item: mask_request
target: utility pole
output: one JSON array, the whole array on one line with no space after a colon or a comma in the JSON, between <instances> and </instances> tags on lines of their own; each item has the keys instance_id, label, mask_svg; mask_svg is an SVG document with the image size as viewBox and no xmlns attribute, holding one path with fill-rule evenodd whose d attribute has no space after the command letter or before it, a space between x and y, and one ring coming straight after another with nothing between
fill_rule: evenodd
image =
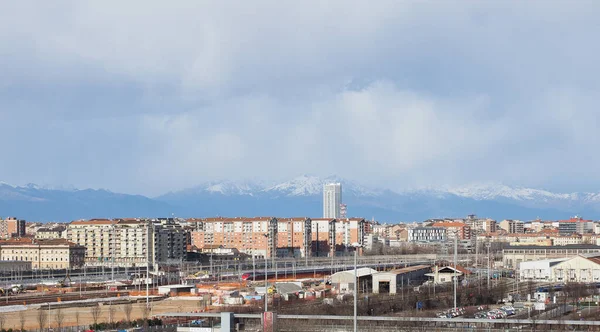
<instances>
[{"instance_id":1,"label":"utility pole","mask_svg":"<svg viewBox=\"0 0 600 332\"><path fill-rule=\"evenodd\" d=\"M265 274L264 278L265 284L265 312L268 312L268 280L267 276L268 272L268 262L267 258L268 248L268 241L269 233L264 233L266 245L265 246L266 250L265 251Z\"/></svg>"},{"instance_id":2,"label":"utility pole","mask_svg":"<svg viewBox=\"0 0 600 332\"><path fill-rule=\"evenodd\" d=\"M111 282L114 282L115 278L114 277L114 273L115 253L116 247L115 228L115 220L113 220L112 223L112 230L111 228L112 234L112 243L111 262Z\"/></svg>"},{"instance_id":3,"label":"utility pole","mask_svg":"<svg viewBox=\"0 0 600 332\"><path fill-rule=\"evenodd\" d=\"M357 262L358 250L360 246L361 245L357 243L353 245L355 250L354 255L354 296L353 327L353 331L356 332L358 331L357 326L357 298L358 300L357 292L358 288L357 287L358 280L359 282L357 271Z\"/></svg>"},{"instance_id":4,"label":"utility pole","mask_svg":"<svg viewBox=\"0 0 600 332\"><path fill-rule=\"evenodd\" d=\"M458 235L458 231L454 231L455 242L454 245L454 310L456 313L457 309L457 286L458 282L457 275L457 253Z\"/></svg>"},{"instance_id":5,"label":"utility pole","mask_svg":"<svg viewBox=\"0 0 600 332\"><path fill-rule=\"evenodd\" d=\"M475 233L475 245L476 243L475 247L476 251L475 249L475 266L478 270L478 254L479 254L478 250L479 248L478 243L479 241L477 240L477 236Z\"/></svg>"},{"instance_id":6,"label":"utility pole","mask_svg":"<svg viewBox=\"0 0 600 332\"><path fill-rule=\"evenodd\" d=\"M150 242L151 244L150 237L150 221L147 221L146 228L147 232L146 239L147 244L146 253L146 270L147 268L146 275L146 307L149 308L149 276L150 256Z\"/></svg>"},{"instance_id":7,"label":"utility pole","mask_svg":"<svg viewBox=\"0 0 600 332\"><path fill-rule=\"evenodd\" d=\"M487 273L487 287L489 291L490 285L490 244L488 241L486 245L487 249L487 256L488 260Z\"/></svg>"}]
</instances>

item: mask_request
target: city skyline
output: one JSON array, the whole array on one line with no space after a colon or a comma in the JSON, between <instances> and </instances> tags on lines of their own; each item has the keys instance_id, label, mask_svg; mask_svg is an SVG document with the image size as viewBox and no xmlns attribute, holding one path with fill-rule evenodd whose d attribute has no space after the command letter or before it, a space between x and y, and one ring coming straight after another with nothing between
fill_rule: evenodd
<instances>
[{"instance_id":1,"label":"city skyline","mask_svg":"<svg viewBox=\"0 0 600 332\"><path fill-rule=\"evenodd\" d=\"M593 166L600 160L594 152L600 140L596 125L600 68L593 55L598 53L596 20L600 4L581 0L566 7L557 2L482 2L441 3L381 1L375 4L363 2L331 2L326 5L288 4L263 0L256 4L203 4L191 1L177 8L158 5L64 2L54 5L1 2L5 19L0 22L0 42L10 51L0 55L3 71L0 82L0 120L5 138L0 144L6 162L0 164L1 181L16 184L34 183L82 188L107 188L113 191L151 196L218 179L284 179L305 173L321 175L336 174L373 186L391 189L436 186L456 186L489 181L564 192L595 191L600 185L600 177Z\"/></svg>"}]
</instances>

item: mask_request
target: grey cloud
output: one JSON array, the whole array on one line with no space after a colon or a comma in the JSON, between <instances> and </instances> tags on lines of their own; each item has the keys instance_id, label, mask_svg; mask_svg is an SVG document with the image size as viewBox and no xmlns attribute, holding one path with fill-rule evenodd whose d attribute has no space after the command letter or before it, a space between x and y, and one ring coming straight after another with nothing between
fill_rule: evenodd
<instances>
[{"instance_id":1,"label":"grey cloud","mask_svg":"<svg viewBox=\"0 0 600 332\"><path fill-rule=\"evenodd\" d=\"M57 183L109 188L129 192L155 193L217 178L283 178L303 173L338 174L388 186L418 186L492 180L544 186L569 183L567 179L582 174L598 185L600 180L586 163L572 165L556 162L567 153L598 162L592 152L599 139L596 128L600 68L596 59L600 46L593 42L600 29L597 22L600 6L592 0L573 3L499 1L454 3L398 1L285 3L270 0L235 4L180 1L170 7L151 2L57 2L49 3L1 2L0 12L8 13L0 23L0 120L11 138L0 143L3 152L20 160L23 165L0 165L3 181Z\"/></svg>"}]
</instances>

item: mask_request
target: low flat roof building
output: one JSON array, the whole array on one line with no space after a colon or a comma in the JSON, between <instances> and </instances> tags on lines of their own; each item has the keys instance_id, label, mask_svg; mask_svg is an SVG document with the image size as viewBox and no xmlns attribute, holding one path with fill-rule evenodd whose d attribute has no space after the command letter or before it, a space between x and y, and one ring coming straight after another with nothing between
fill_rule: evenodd
<instances>
[{"instance_id":1,"label":"low flat roof building","mask_svg":"<svg viewBox=\"0 0 600 332\"><path fill-rule=\"evenodd\" d=\"M470 271L460 266L455 267L450 265L442 267L435 266L432 273L427 273L426 276L432 278L432 282L436 284L441 284L445 283L452 282L455 276L460 280L464 278L464 276L471 274Z\"/></svg>"},{"instance_id":2,"label":"low flat roof building","mask_svg":"<svg viewBox=\"0 0 600 332\"><path fill-rule=\"evenodd\" d=\"M416 265L384 272L373 274L373 293L380 293L380 291L389 291L390 294L396 294L398 287L402 287L420 285L425 278L427 273L431 271L431 267L427 265Z\"/></svg>"},{"instance_id":3,"label":"low flat roof building","mask_svg":"<svg viewBox=\"0 0 600 332\"><path fill-rule=\"evenodd\" d=\"M354 269L350 270L334 273L331 277L331 282L334 288L340 293L353 292L355 280L355 274ZM355 271L359 280L359 284L363 284L366 285L371 284L373 275L379 273L375 270L370 268L359 268Z\"/></svg>"},{"instance_id":4,"label":"low flat roof building","mask_svg":"<svg viewBox=\"0 0 600 332\"><path fill-rule=\"evenodd\" d=\"M596 283L600 282L600 254L581 254L576 256L568 258L544 260L525 262L520 263L520 268L519 272L521 281L541 281L553 283Z\"/></svg>"},{"instance_id":5,"label":"low flat roof building","mask_svg":"<svg viewBox=\"0 0 600 332\"><path fill-rule=\"evenodd\" d=\"M188 294L192 292L192 291L195 287L195 285L165 285L163 286L159 286L158 289L158 293L161 295L167 295L176 296L182 294Z\"/></svg>"},{"instance_id":6,"label":"low flat roof building","mask_svg":"<svg viewBox=\"0 0 600 332\"><path fill-rule=\"evenodd\" d=\"M552 273L552 268L556 265L568 259L569 258L557 258L551 259L532 261L521 262L518 267L518 277L521 282L525 281L546 282L551 281Z\"/></svg>"},{"instance_id":7,"label":"low flat roof building","mask_svg":"<svg viewBox=\"0 0 600 332\"><path fill-rule=\"evenodd\" d=\"M582 254L600 254L600 246L588 244L575 244L577 245L553 246L508 246L502 249L503 257L503 263L505 268L516 269L521 262L559 258L568 258Z\"/></svg>"}]
</instances>

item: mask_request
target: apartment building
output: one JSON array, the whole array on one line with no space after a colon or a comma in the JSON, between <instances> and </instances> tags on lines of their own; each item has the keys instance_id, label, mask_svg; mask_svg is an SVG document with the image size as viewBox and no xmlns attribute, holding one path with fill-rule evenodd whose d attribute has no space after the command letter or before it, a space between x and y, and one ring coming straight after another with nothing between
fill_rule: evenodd
<instances>
[{"instance_id":1,"label":"apartment building","mask_svg":"<svg viewBox=\"0 0 600 332\"><path fill-rule=\"evenodd\" d=\"M150 234L150 250L151 264L181 262L186 259L188 236L187 231L172 218L160 218L144 221L149 223ZM121 249L122 255L128 255L122 251Z\"/></svg>"},{"instance_id":2,"label":"apartment building","mask_svg":"<svg viewBox=\"0 0 600 332\"><path fill-rule=\"evenodd\" d=\"M236 249L241 253L257 257L286 257L331 256L338 252L344 252L355 243L363 244L365 233L365 220L361 218L350 218L339 220L332 218L321 218L313 219L304 217L298 218L283 218L263 217L247 218L243 217L229 218L220 217L216 218L194 219L187 222L196 224L191 235L191 244L201 250L210 246L224 248Z\"/></svg>"},{"instance_id":3,"label":"apartment building","mask_svg":"<svg viewBox=\"0 0 600 332\"><path fill-rule=\"evenodd\" d=\"M371 232L381 238L392 240L407 241L408 232L405 225L394 224L396 225L374 225ZM365 230L365 233L370 233Z\"/></svg>"},{"instance_id":4,"label":"apartment building","mask_svg":"<svg viewBox=\"0 0 600 332\"><path fill-rule=\"evenodd\" d=\"M311 255L317 257L321 257L334 256L336 249L336 242L337 238L336 233L336 219L330 218L311 219L311 231L312 229L311 237L312 241L311 246Z\"/></svg>"},{"instance_id":5,"label":"apartment building","mask_svg":"<svg viewBox=\"0 0 600 332\"><path fill-rule=\"evenodd\" d=\"M276 248L278 257L307 257L311 255L312 230L311 219L302 217L300 218L283 218L277 219L277 246Z\"/></svg>"},{"instance_id":6,"label":"apartment building","mask_svg":"<svg viewBox=\"0 0 600 332\"><path fill-rule=\"evenodd\" d=\"M432 225L432 227L441 227L446 229L446 235L449 240L453 240L457 235L459 240L467 240L471 239L471 231L470 226L464 223L460 222L437 222Z\"/></svg>"},{"instance_id":7,"label":"apartment building","mask_svg":"<svg viewBox=\"0 0 600 332\"><path fill-rule=\"evenodd\" d=\"M335 223L335 252L346 252L355 244L363 244L366 234L366 226L367 222L362 218L348 218L344 219L337 219Z\"/></svg>"},{"instance_id":8,"label":"apartment building","mask_svg":"<svg viewBox=\"0 0 600 332\"><path fill-rule=\"evenodd\" d=\"M278 219L271 217L256 217L252 218L238 217L232 218L219 217L215 218L195 219L190 222L195 223L195 229L192 233L191 238L192 245L200 249L202 249L208 246L227 248L236 248L241 253L257 257L274 257L277 253L276 251L277 245L281 244L287 248L290 246L300 245L300 240L301 236L298 235L300 229L305 229L305 224L309 220L292 219L282 222L282 236L278 236ZM301 245L297 251L293 248L293 252L300 252L305 251Z\"/></svg>"},{"instance_id":9,"label":"apartment building","mask_svg":"<svg viewBox=\"0 0 600 332\"><path fill-rule=\"evenodd\" d=\"M519 220L506 219L502 221L501 221L498 226L502 229L511 234L520 233L524 233L524 222Z\"/></svg>"},{"instance_id":10,"label":"apartment building","mask_svg":"<svg viewBox=\"0 0 600 332\"><path fill-rule=\"evenodd\" d=\"M7 217L6 219L0 220L0 238L6 239L9 238L15 238L24 237L26 233L26 224L25 220L20 220L14 217Z\"/></svg>"},{"instance_id":11,"label":"apartment building","mask_svg":"<svg viewBox=\"0 0 600 332\"><path fill-rule=\"evenodd\" d=\"M469 226L473 234L492 233L497 232L497 224L495 220L487 218L483 219L482 218L478 218L474 215L470 215L462 221Z\"/></svg>"},{"instance_id":12,"label":"apartment building","mask_svg":"<svg viewBox=\"0 0 600 332\"><path fill-rule=\"evenodd\" d=\"M176 224L172 218L157 218L159 219L137 220L133 219L123 220L94 219L86 221L73 221L67 226L66 235L67 240L86 247L86 264L90 266L137 266L149 264L154 265L162 263L170 263L185 260L186 250L186 239L185 232L180 225Z\"/></svg>"},{"instance_id":13,"label":"apartment building","mask_svg":"<svg viewBox=\"0 0 600 332\"><path fill-rule=\"evenodd\" d=\"M411 242L443 242L447 240L446 228L442 227L415 227L408 230L408 240Z\"/></svg>"},{"instance_id":14,"label":"apartment building","mask_svg":"<svg viewBox=\"0 0 600 332\"><path fill-rule=\"evenodd\" d=\"M567 220L560 220L558 223L558 230L561 235L584 234L584 233L593 232L594 223L590 220L585 220L580 217L576 216Z\"/></svg>"},{"instance_id":15,"label":"apartment building","mask_svg":"<svg viewBox=\"0 0 600 332\"><path fill-rule=\"evenodd\" d=\"M36 232L34 236L35 239L57 239L64 238L66 227L57 227L53 228L39 228Z\"/></svg>"},{"instance_id":16,"label":"apartment building","mask_svg":"<svg viewBox=\"0 0 600 332\"><path fill-rule=\"evenodd\" d=\"M33 269L64 269L79 268L83 266L85 262L85 248L77 244L68 241L64 239L40 240L34 239L21 238L19 239L0 240L0 260L30 262Z\"/></svg>"}]
</instances>

